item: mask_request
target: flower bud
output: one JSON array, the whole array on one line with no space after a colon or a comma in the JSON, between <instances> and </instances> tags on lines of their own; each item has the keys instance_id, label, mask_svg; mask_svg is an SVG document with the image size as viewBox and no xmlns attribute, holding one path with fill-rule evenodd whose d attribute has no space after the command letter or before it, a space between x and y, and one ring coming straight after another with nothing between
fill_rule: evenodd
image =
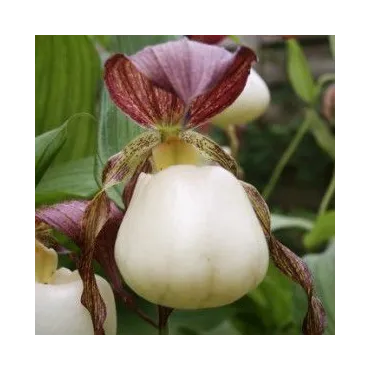
<instances>
[{"instance_id":1,"label":"flower bud","mask_svg":"<svg viewBox=\"0 0 370 370\"><path fill-rule=\"evenodd\" d=\"M229 172L218 166L175 165L168 168L154 175L140 174L131 202L119 230L115 246L115 259L125 282L138 294L150 302L164 306L182 309L193 309L222 306L233 302L255 288L263 279L267 270L269 257L267 243L250 201L238 180Z\"/></svg>"},{"instance_id":2,"label":"flower bud","mask_svg":"<svg viewBox=\"0 0 370 370\"><path fill-rule=\"evenodd\" d=\"M270 93L267 85L258 73L252 69L251 70L245 88L233 104L216 116L212 118L212 123L222 127L225 127L229 125L243 124L255 120L265 112L270 102Z\"/></svg>"},{"instance_id":3,"label":"flower bud","mask_svg":"<svg viewBox=\"0 0 370 370\"><path fill-rule=\"evenodd\" d=\"M83 287L83 283L77 270L73 272L65 268L60 268L53 274L52 279L49 284L35 283L35 307L36 323L35 328L36 334L49 334L85 335L94 334L93 326L90 314L86 308L81 303L81 298ZM113 292L107 281L96 275L97 284L107 308L107 317L104 326L105 334L116 335L116 310Z\"/></svg>"}]
</instances>

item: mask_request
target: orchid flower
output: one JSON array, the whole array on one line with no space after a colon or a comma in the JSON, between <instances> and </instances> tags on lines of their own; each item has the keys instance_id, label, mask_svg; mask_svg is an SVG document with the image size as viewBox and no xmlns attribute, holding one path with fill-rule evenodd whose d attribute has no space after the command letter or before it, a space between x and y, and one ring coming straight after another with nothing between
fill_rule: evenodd
<instances>
[{"instance_id":1,"label":"orchid flower","mask_svg":"<svg viewBox=\"0 0 370 370\"><path fill-rule=\"evenodd\" d=\"M46 247L40 240L36 239L35 248L35 333L48 335L52 334L57 335L65 334L70 335L84 335L93 334L94 330L90 315L87 309L82 305L80 301L83 288L83 283L77 270L73 271L66 268L61 268L57 269L58 261L58 257L57 253L54 249ZM117 321L116 316L116 309L114 295L111 286L106 280L95 274L99 292L103 299L107 312L107 317L104 323L104 329L107 334L116 334Z\"/></svg>"},{"instance_id":2,"label":"orchid flower","mask_svg":"<svg viewBox=\"0 0 370 370\"><path fill-rule=\"evenodd\" d=\"M103 333L107 312L104 301L100 294L92 268L92 260L105 252L104 260L115 261L105 266L120 272L125 282L139 295L160 306L159 328L164 327L172 308L186 308L215 307L231 303L250 291L262 281L266 273L269 256L280 270L302 286L308 295L308 310L303 326L303 332L309 334L322 334L325 324L325 315L321 303L314 293L312 277L305 263L271 235L269 211L266 204L254 186L237 180L237 165L234 159L216 143L195 130L232 104L245 88L252 63L257 60L253 50L243 47L232 53L218 47L183 39L146 48L132 56L114 55L106 62L104 79L112 101L146 131L108 160L102 175L102 189L86 207L78 223L80 243L83 245L79 268L84 287L81 301L90 312L95 333ZM124 199L126 208L123 218L113 218L114 210L105 190L119 183L125 183ZM55 214L64 205L55 205L41 211L38 216L41 221L60 227L60 221ZM115 228L110 237L118 237L103 248L99 244L109 224ZM215 166L204 165L204 158L213 162ZM54 217L45 217L54 213Z\"/></svg>"}]
</instances>

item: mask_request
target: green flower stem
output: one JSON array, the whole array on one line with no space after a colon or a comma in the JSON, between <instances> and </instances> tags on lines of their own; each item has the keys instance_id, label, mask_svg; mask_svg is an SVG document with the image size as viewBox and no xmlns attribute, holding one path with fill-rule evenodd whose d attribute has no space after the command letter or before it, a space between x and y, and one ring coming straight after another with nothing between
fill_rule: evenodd
<instances>
[{"instance_id":1,"label":"green flower stem","mask_svg":"<svg viewBox=\"0 0 370 370\"><path fill-rule=\"evenodd\" d=\"M318 214L318 216L322 215L327 209L331 199L334 193L335 189L335 173L334 173L328 187L326 191L319 207Z\"/></svg>"},{"instance_id":2,"label":"green flower stem","mask_svg":"<svg viewBox=\"0 0 370 370\"><path fill-rule=\"evenodd\" d=\"M236 133L236 126L234 125L228 125L227 129L226 127L226 132L229 140L232 157L233 156L236 160L239 149L239 144L240 146L239 140Z\"/></svg>"},{"instance_id":3,"label":"green flower stem","mask_svg":"<svg viewBox=\"0 0 370 370\"><path fill-rule=\"evenodd\" d=\"M172 309L158 305L157 307L158 311L158 334L161 335L169 335L169 317L173 309Z\"/></svg>"},{"instance_id":4,"label":"green flower stem","mask_svg":"<svg viewBox=\"0 0 370 370\"><path fill-rule=\"evenodd\" d=\"M240 38L238 36L234 35L229 35L228 37L237 44L241 44L240 45L242 44Z\"/></svg>"},{"instance_id":5,"label":"green flower stem","mask_svg":"<svg viewBox=\"0 0 370 370\"><path fill-rule=\"evenodd\" d=\"M158 334L161 335L169 335L169 327L168 320L166 324L166 325L162 327L159 327L158 330Z\"/></svg>"},{"instance_id":6,"label":"green flower stem","mask_svg":"<svg viewBox=\"0 0 370 370\"><path fill-rule=\"evenodd\" d=\"M308 130L310 126L310 119L306 116L305 121L301 124L299 129L280 159L274 170L272 175L268 183L263 192L263 196L266 201L270 195L275 187L278 180L279 180L280 176L286 165L296 150L301 141Z\"/></svg>"}]
</instances>

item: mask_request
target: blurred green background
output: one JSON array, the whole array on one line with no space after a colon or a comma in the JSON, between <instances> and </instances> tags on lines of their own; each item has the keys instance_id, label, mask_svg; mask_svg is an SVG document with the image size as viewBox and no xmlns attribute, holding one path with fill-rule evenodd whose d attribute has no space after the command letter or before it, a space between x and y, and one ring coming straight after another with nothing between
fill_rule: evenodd
<instances>
[{"instance_id":1,"label":"blurred green background","mask_svg":"<svg viewBox=\"0 0 370 370\"><path fill-rule=\"evenodd\" d=\"M322 98L328 86L334 82L334 36L306 36L287 41L280 37L237 36L241 42L256 49L260 60L256 69L267 82L271 93L271 103L267 112L258 120L235 128L240 144L237 159L244 172L246 181L254 185L262 193L266 188L277 165L297 136L309 114L311 121L289 158L269 196L268 203L273 216L275 235L287 246L307 261L315 277L316 288L328 314L327 334L334 334L335 280L334 275L334 235L335 231L334 196L334 119L326 119L322 113ZM117 152L142 130L113 105L103 85L102 76L103 63L111 53L120 52L130 55L146 46L174 39L180 36L36 36L36 61L35 80L36 84L35 167L35 197L36 207L69 199L90 199L97 190L102 167L110 156ZM267 278L254 292L229 306L215 309L192 311L175 311L170 318L170 334L298 334L306 308L306 299L302 289L287 279L271 265ZM119 316L119 334L156 334L155 330L117 301ZM211 125L208 134L222 145L230 145L225 131ZM140 305L150 316L156 317L155 307L139 299ZM312 100L301 93L311 84L314 92ZM228 38L223 45L232 51L237 46ZM109 194L120 205L119 188ZM61 264L74 269L70 261L62 256ZM60 235L63 242L71 248L77 247ZM100 274L105 274L96 266Z\"/></svg>"}]
</instances>

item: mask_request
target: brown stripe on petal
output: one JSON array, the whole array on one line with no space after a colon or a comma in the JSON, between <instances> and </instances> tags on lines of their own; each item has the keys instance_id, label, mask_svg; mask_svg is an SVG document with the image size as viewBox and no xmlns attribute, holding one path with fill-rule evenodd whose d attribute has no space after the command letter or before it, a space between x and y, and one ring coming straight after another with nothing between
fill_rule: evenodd
<instances>
[{"instance_id":1,"label":"brown stripe on petal","mask_svg":"<svg viewBox=\"0 0 370 370\"><path fill-rule=\"evenodd\" d=\"M209 138L195 131L187 130L180 133L179 138L187 143L194 145L201 153L205 158L218 163L221 166L232 173L236 176L238 175L238 167L236 162L233 157L226 153L217 143L213 141Z\"/></svg>"},{"instance_id":2,"label":"brown stripe on petal","mask_svg":"<svg viewBox=\"0 0 370 370\"><path fill-rule=\"evenodd\" d=\"M263 230L266 238L269 239L271 232L271 221L270 212L266 202L255 187L250 184L246 183L247 182L240 181L249 198L252 203L255 212L259 220Z\"/></svg>"},{"instance_id":3,"label":"brown stripe on petal","mask_svg":"<svg viewBox=\"0 0 370 370\"><path fill-rule=\"evenodd\" d=\"M223 77L225 73L234 63L234 55L221 47L213 46L191 41L184 37L182 39L148 47L130 57L132 61L142 73L157 85L168 91L175 93L188 106L196 97L205 93L215 86Z\"/></svg>"},{"instance_id":4,"label":"brown stripe on petal","mask_svg":"<svg viewBox=\"0 0 370 370\"><path fill-rule=\"evenodd\" d=\"M191 104L190 113L189 127L193 127L202 123L208 120L228 107L234 102L243 90L246 84L253 61L254 63L257 59L255 54L250 48L242 47L233 57L233 61L222 78L212 90L200 96Z\"/></svg>"},{"instance_id":5,"label":"brown stripe on petal","mask_svg":"<svg viewBox=\"0 0 370 370\"><path fill-rule=\"evenodd\" d=\"M109 201L105 192L100 192L88 205L82 221L82 236L84 243L83 250L78 268L83 284L83 292L81 298L81 303L87 308L90 313L92 320L95 334L104 334L103 324L104 324L106 317L106 306L100 294L97 284L92 266L95 248L95 242L98 235L107 221L109 216Z\"/></svg>"},{"instance_id":6,"label":"brown stripe on petal","mask_svg":"<svg viewBox=\"0 0 370 370\"><path fill-rule=\"evenodd\" d=\"M269 210L267 204L257 190L251 185L244 182L241 182L252 204L266 237L269 246L270 256L275 264L283 273L301 286L306 292L308 299L308 309L302 327L303 334L323 334L326 324L326 315L322 304L315 294L314 291L313 277L306 263L289 249L276 239L272 233L270 228L271 220Z\"/></svg>"},{"instance_id":7,"label":"brown stripe on petal","mask_svg":"<svg viewBox=\"0 0 370 370\"><path fill-rule=\"evenodd\" d=\"M143 162L154 147L160 143L161 139L160 133L156 131L146 131L133 140L118 153L111 157L104 168L102 176L103 186L105 190L114 185L123 182L134 173L138 165Z\"/></svg>"},{"instance_id":8,"label":"brown stripe on petal","mask_svg":"<svg viewBox=\"0 0 370 370\"><path fill-rule=\"evenodd\" d=\"M184 111L184 105L176 95L153 84L148 77L141 73L127 57L121 54L115 54L105 64L105 70L104 79L111 98L116 105L136 122L145 127L155 126L157 124L161 124L174 125L180 121Z\"/></svg>"},{"instance_id":9,"label":"brown stripe on petal","mask_svg":"<svg viewBox=\"0 0 370 370\"><path fill-rule=\"evenodd\" d=\"M110 158L103 171L102 179L103 183L103 188L89 204L83 217L82 224L84 247L79 268L80 273L84 286L81 302L89 311L93 320L95 334L104 334L103 325L106 315L106 310L104 302L99 293L93 271L92 265L95 249L99 240L100 232L104 237L104 227L107 223L109 219L110 209L109 200L105 191L118 183L124 182L132 176L138 165L143 162L151 151L153 147L160 143L160 133L156 131L146 131L128 144L122 151Z\"/></svg>"},{"instance_id":10,"label":"brown stripe on petal","mask_svg":"<svg viewBox=\"0 0 370 370\"><path fill-rule=\"evenodd\" d=\"M269 244L270 254L273 261L278 268L285 274L301 286L306 292L308 300L308 310L302 326L302 330L304 334L319 335L323 334L326 326L326 316L325 311L321 302L314 294L313 277L306 263L281 243L273 236L272 236Z\"/></svg>"}]
</instances>

